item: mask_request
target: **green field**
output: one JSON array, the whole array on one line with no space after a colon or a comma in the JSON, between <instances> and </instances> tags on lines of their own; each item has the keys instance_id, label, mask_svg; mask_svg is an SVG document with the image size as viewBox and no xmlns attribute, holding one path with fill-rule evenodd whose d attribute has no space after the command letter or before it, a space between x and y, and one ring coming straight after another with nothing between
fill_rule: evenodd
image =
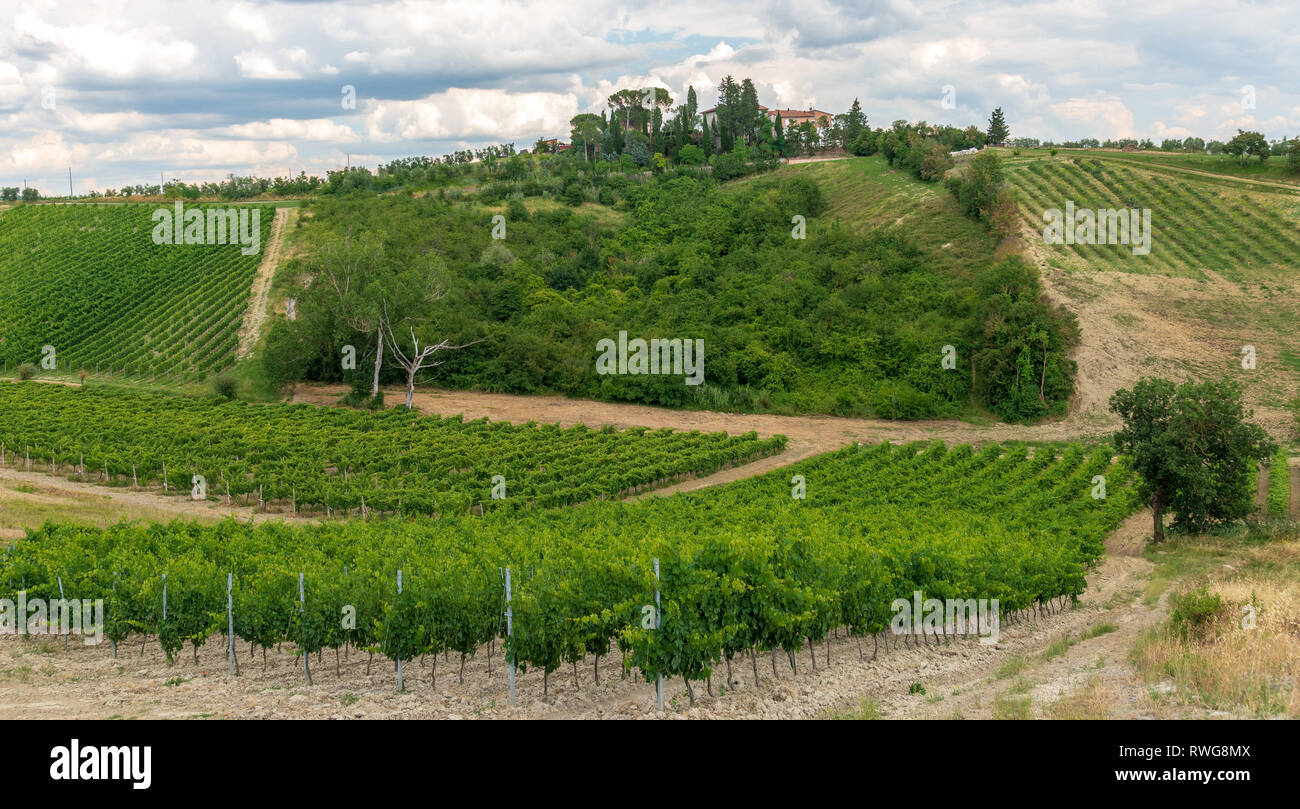
<instances>
[{"instance_id":1,"label":"green field","mask_svg":"<svg viewBox=\"0 0 1300 809\"><path fill-rule=\"evenodd\" d=\"M1058 149L1061 155L1094 157L1107 160L1124 161L1153 170L1197 171L1229 177L1300 186L1300 174L1291 169L1285 156L1272 156L1264 162L1252 157L1244 163L1238 158L1225 154L1217 154L1162 152L1133 152L1069 149ZM1021 154L1034 154L1033 150L1025 150ZM1011 150L1004 150L1007 155L1011 154Z\"/></svg>"},{"instance_id":2,"label":"green field","mask_svg":"<svg viewBox=\"0 0 1300 809\"><path fill-rule=\"evenodd\" d=\"M1064 210L1067 200L1078 208L1103 209L1122 208L1151 210L1151 247L1149 255L1134 255L1130 246L1121 244L1071 245L1042 245L1043 255L1050 264L1066 269L1087 269L1204 278L1207 270L1235 282L1293 277L1300 250L1300 194L1186 174L1147 171L1131 159L1100 155L1051 158L1036 154L1009 159L1007 177L1021 200L1021 214L1028 227L1041 237L1046 209Z\"/></svg>"},{"instance_id":3,"label":"green field","mask_svg":"<svg viewBox=\"0 0 1300 809\"><path fill-rule=\"evenodd\" d=\"M0 367L12 370L20 363L39 364L44 357L43 346L53 346L59 370L126 371L133 375L195 375L224 369L234 362L239 330L262 254L243 255L239 245L158 245L153 242L153 212L168 205L120 205L20 205L0 213ZM275 209L258 205L261 250L267 249Z\"/></svg>"}]
</instances>

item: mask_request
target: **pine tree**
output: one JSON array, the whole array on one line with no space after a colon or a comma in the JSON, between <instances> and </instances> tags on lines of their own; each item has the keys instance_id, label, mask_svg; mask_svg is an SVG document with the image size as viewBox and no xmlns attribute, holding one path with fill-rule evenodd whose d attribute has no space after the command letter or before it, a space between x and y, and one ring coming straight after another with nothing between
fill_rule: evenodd
<instances>
[{"instance_id":1,"label":"pine tree","mask_svg":"<svg viewBox=\"0 0 1300 809\"><path fill-rule=\"evenodd\" d=\"M1002 109L999 107L994 110L989 120L989 125L987 134L989 143L997 145L1004 143L1009 137L1010 133Z\"/></svg>"}]
</instances>

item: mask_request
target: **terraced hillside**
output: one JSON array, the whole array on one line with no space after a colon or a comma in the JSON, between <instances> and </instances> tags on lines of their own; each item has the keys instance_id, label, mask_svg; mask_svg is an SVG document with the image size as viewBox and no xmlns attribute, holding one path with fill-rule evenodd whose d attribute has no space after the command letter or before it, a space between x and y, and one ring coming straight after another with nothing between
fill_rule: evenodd
<instances>
[{"instance_id":1,"label":"terraced hillside","mask_svg":"<svg viewBox=\"0 0 1300 809\"><path fill-rule=\"evenodd\" d=\"M155 205L18 206L0 213L0 368L41 361L43 346L53 346L59 369L126 369L133 374L199 374L220 370L233 362L241 322L262 254L244 255L239 244L159 245L153 239ZM265 250L271 232L273 209L260 207L258 244Z\"/></svg>"}]
</instances>

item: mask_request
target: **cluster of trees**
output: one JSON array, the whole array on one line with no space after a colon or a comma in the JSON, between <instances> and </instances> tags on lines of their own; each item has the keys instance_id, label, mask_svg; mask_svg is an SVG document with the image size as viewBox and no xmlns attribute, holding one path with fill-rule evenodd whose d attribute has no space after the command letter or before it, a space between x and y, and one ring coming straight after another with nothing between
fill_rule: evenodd
<instances>
[{"instance_id":1,"label":"cluster of trees","mask_svg":"<svg viewBox=\"0 0 1300 809\"><path fill-rule=\"evenodd\" d=\"M1207 140L1192 136L1181 139L1167 137L1157 146L1153 140L1129 138L1100 140L1095 138L1063 141L1059 143L1024 137L1011 140L1010 145L1019 148L1094 148L1117 149L1132 148L1144 151L1227 155L1237 158L1243 165L1253 157L1264 163L1269 157L1286 157L1289 170L1300 173L1300 137L1269 140L1260 132L1238 129L1238 134L1226 142L1218 140Z\"/></svg>"},{"instance_id":2,"label":"cluster of trees","mask_svg":"<svg viewBox=\"0 0 1300 809\"><path fill-rule=\"evenodd\" d=\"M889 229L862 234L816 221L826 205L820 187L806 177L770 178L725 188L709 175L669 172L622 186L627 216L621 224L554 205L531 209L518 199L506 199L503 239L493 239L495 209L476 199L405 194L327 198L311 202L311 244L320 244L292 270L313 281L300 293L297 321L277 320L269 335L263 363L277 385L303 379L349 382L363 399L385 382L415 383L409 360L420 346L461 347L437 374L439 385L525 393L554 393L673 406L918 418L958 414L977 404L1015 421L1061 410L1072 388L1073 366L1066 355L1076 335L1067 319L1044 303L1034 269L1015 259L973 269L978 283L958 283L929 264L905 235ZM705 340L704 385L687 387L680 376L599 376L594 363L596 343L625 329L631 335ZM791 239L791 212L809 217L807 239ZM961 365L946 369L940 361L942 346L953 345ZM345 344L356 348L356 367L344 369L339 360Z\"/></svg>"},{"instance_id":3,"label":"cluster of trees","mask_svg":"<svg viewBox=\"0 0 1300 809\"><path fill-rule=\"evenodd\" d=\"M0 189L0 201L11 202L19 201L32 202L39 200L40 196L37 189L28 187L20 189L17 187L4 187Z\"/></svg>"},{"instance_id":4,"label":"cluster of trees","mask_svg":"<svg viewBox=\"0 0 1300 809\"><path fill-rule=\"evenodd\" d=\"M729 75L722 79L712 116L705 117L694 87L688 87L685 102L677 104L665 88L623 88L607 98L608 112L579 114L570 121L573 148L565 155L588 162L605 161L618 162L628 170L645 169L661 170L669 163L685 166L715 165L719 162L728 163L727 155L746 155L751 159L772 160L830 149L847 149L867 128L867 118L856 98L848 112L797 125L782 120L780 114L769 116L760 104L755 84L748 77L738 81ZM538 151L550 150L547 141L538 140Z\"/></svg>"},{"instance_id":5,"label":"cluster of trees","mask_svg":"<svg viewBox=\"0 0 1300 809\"><path fill-rule=\"evenodd\" d=\"M950 153L972 149L982 149L985 145L1005 143L1009 137L1009 129L1001 107L991 113L987 131L982 131L973 124L963 128L946 125L933 125L923 121L912 123L902 120L895 120L888 130L867 128L863 117L862 126L854 135L848 146L850 152L857 155L882 154L891 165L909 170L916 178L929 182L940 180L955 164Z\"/></svg>"}]
</instances>

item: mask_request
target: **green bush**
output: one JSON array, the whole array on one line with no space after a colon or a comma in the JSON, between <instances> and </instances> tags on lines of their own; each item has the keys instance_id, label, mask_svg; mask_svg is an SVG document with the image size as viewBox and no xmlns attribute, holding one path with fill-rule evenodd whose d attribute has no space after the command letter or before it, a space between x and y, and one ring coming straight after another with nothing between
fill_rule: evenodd
<instances>
[{"instance_id":1,"label":"green bush","mask_svg":"<svg viewBox=\"0 0 1300 809\"><path fill-rule=\"evenodd\" d=\"M233 375L226 373L221 373L212 378L211 385L214 395L230 400L235 400L238 396L238 381Z\"/></svg>"},{"instance_id":2,"label":"green bush","mask_svg":"<svg viewBox=\"0 0 1300 809\"><path fill-rule=\"evenodd\" d=\"M17 371L19 379L24 380L30 380L36 375L37 369L32 363L24 363L18 366Z\"/></svg>"},{"instance_id":3,"label":"green bush","mask_svg":"<svg viewBox=\"0 0 1300 809\"><path fill-rule=\"evenodd\" d=\"M1203 585L1197 589L1173 596L1173 607L1170 618L1171 629L1177 634L1183 637L1203 637L1212 627L1214 620L1223 611L1224 605L1218 593L1212 593Z\"/></svg>"}]
</instances>

